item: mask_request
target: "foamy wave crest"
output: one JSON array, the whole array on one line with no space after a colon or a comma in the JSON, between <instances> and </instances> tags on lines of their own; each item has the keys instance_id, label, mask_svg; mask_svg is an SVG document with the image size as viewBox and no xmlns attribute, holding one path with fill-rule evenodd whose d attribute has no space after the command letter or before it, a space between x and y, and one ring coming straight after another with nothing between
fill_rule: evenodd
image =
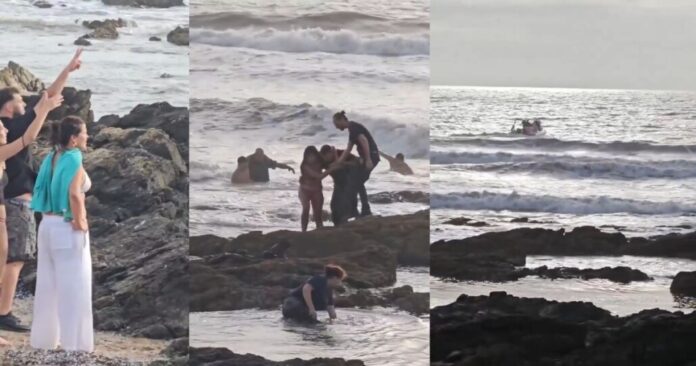
<instances>
[{"instance_id":1,"label":"foamy wave crest","mask_svg":"<svg viewBox=\"0 0 696 366\"><path fill-rule=\"evenodd\" d=\"M583 157L562 155L513 154L504 152L491 153L477 152L448 152L436 151L431 153L431 163L435 165L468 165L467 169L477 171L508 173L529 173L571 177L589 177L605 179L651 179L655 178L672 179L696 178L696 161L679 160L661 161L645 161L622 159Z\"/></svg>"},{"instance_id":2,"label":"foamy wave crest","mask_svg":"<svg viewBox=\"0 0 696 366\"><path fill-rule=\"evenodd\" d=\"M232 170L226 169L221 166L217 164L211 164L193 161L190 161L190 172L189 176L191 182L203 182L213 180L220 180L221 178L230 179L232 174Z\"/></svg>"},{"instance_id":3,"label":"foamy wave crest","mask_svg":"<svg viewBox=\"0 0 696 366\"><path fill-rule=\"evenodd\" d=\"M362 35L350 30L325 30L318 28L287 30L279 30L270 28L262 30L248 28L246 29L232 29L221 31L206 29L191 29L191 42L226 47L240 47L271 51L304 53L309 52L321 52L341 54L357 54L389 56L429 55L429 36L425 33L406 35L385 34L373 35Z\"/></svg>"},{"instance_id":4,"label":"foamy wave crest","mask_svg":"<svg viewBox=\"0 0 696 366\"><path fill-rule=\"evenodd\" d=\"M547 195L521 195L514 192L510 194L496 193L485 191L481 192L475 192L440 194L431 194L431 208L436 209L447 208L451 209L472 210L510 211L519 212L543 212L565 214L577 214L581 215L594 214L627 213L641 215L679 214L690 213L696 213L696 206L683 204L675 202L654 202L613 198L605 196L581 198L564 198Z\"/></svg>"}]
</instances>

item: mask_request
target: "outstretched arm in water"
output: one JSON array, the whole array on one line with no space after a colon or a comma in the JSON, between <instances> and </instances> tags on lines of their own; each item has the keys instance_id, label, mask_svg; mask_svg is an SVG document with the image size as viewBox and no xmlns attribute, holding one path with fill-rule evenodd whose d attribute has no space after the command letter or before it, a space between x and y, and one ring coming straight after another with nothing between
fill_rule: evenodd
<instances>
[{"instance_id":1,"label":"outstretched arm in water","mask_svg":"<svg viewBox=\"0 0 696 366\"><path fill-rule=\"evenodd\" d=\"M68 79L70 73L80 68L81 64L81 60L80 58L83 51L83 48L78 48L73 57L65 68L61 72L51 86L46 90L50 98L56 95L61 94L64 87Z\"/></svg>"},{"instance_id":2,"label":"outstretched arm in water","mask_svg":"<svg viewBox=\"0 0 696 366\"><path fill-rule=\"evenodd\" d=\"M317 313L312 300L312 293L313 289L312 285L311 285L307 283L303 286L302 290L302 294L308 309L309 316L316 321L317 317Z\"/></svg>"},{"instance_id":3,"label":"outstretched arm in water","mask_svg":"<svg viewBox=\"0 0 696 366\"><path fill-rule=\"evenodd\" d=\"M0 146L0 161L4 161L17 154L29 144L35 141L44 123L49 112L62 104L63 99L62 95L58 94L52 97L49 97L47 92L44 92L40 100L33 109L36 115L33 121L21 137L6 145Z\"/></svg>"},{"instance_id":4,"label":"outstretched arm in water","mask_svg":"<svg viewBox=\"0 0 696 366\"><path fill-rule=\"evenodd\" d=\"M380 156L381 156L386 159L391 165L394 162L395 158L381 151L379 151Z\"/></svg>"}]
</instances>

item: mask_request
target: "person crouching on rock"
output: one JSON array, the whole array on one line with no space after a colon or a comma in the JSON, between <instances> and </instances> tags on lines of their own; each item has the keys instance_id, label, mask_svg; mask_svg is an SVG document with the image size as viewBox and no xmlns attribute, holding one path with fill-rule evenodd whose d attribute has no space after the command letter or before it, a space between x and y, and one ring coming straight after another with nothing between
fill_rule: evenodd
<instances>
[{"instance_id":1,"label":"person crouching on rock","mask_svg":"<svg viewBox=\"0 0 696 366\"><path fill-rule=\"evenodd\" d=\"M38 229L38 247L37 274L33 318L30 341L32 347L42 349L55 349L59 344L63 350L92 352L94 348L92 306L92 268L89 237L84 194L91 188L91 181L82 165L82 152L86 151L88 136L85 123L80 118L70 116L53 126L51 140L54 148L44 159L39 170L31 205L32 210L44 214Z\"/></svg>"},{"instance_id":2,"label":"person crouching on rock","mask_svg":"<svg viewBox=\"0 0 696 366\"><path fill-rule=\"evenodd\" d=\"M341 287L343 282L347 275L345 271L340 267L336 265L327 265L325 268L325 274L312 277L297 288L291 291L290 295L284 300L282 308L283 317L289 319L305 322L317 323L317 311L323 310L327 311L331 320L336 319L336 314L334 306L333 290Z\"/></svg>"}]
</instances>

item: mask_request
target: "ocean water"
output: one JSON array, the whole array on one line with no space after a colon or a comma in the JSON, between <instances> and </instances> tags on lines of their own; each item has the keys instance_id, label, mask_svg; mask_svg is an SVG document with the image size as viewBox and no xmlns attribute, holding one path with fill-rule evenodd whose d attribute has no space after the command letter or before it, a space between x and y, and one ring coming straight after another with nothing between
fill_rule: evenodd
<instances>
[{"instance_id":1,"label":"ocean water","mask_svg":"<svg viewBox=\"0 0 696 366\"><path fill-rule=\"evenodd\" d=\"M281 229L299 230L301 209L297 193L299 176L283 170L271 170L271 183L233 186L229 183L238 156L251 154L257 147L263 148L268 156L298 169L305 146L330 144L342 148L347 144L347 133L333 128L332 114L344 109L351 120L363 123L371 132L381 150L391 155L402 152L416 174L406 177L390 172L386 160L379 164L367 185L368 193L404 191L428 192L429 182L428 138L429 80L428 1L380 2L351 0L338 2L286 1L192 1L191 6L191 96L191 230L193 234L212 233L225 236L235 236L252 230L271 231ZM428 207L423 203L401 202L371 205L375 215L389 215L413 212ZM330 176L324 181L325 209L329 208L332 183Z\"/></svg>"},{"instance_id":2,"label":"ocean water","mask_svg":"<svg viewBox=\"0 0 696 366\"><path fill-rule=\"evenodd\" d=\"M175 106L188 106L189 90L189 75L188 47L176 46L166 41L166 35L177 26L188 26L189 6L164 9L147 9L107 6L99 0L69 1L63 0L49 0L54 6L50 9L40 9L31 5L34 1L24 0L2 0L0 41L3 45L0 61L1 68L6 66L8 61L14 61L27 68L49 86L71 58L77 47L72 43L79 37L91 31L81 25L82 21L122 18L128 22L128 27L118 29L120 36L117 40L91 40L93 45L84 48L82 68L71 75L68 85L92 91L92 108L97 118L107 114L124 115L140 103L152 103L166 101ZM148 40L152 36L159 36L163 42L152 42ZM169 74L168 78L162 78L162 74Z\"/></svg>"},{"instance_id":3,"label":"ocean water","mask_svg":"<svg viewBox=\"0 0 696 366\"><path fill-rule=\"evenodd\" d=\"M620 284L601 279L584 280L580 279L564 279L552 280L535 277L526 277L517 281L501 283L466 281L446 281L436 278L431 278L431 307L446 305L456 300L459 295L464 294L475 296L488 294L493 291L504 291L519 297L543 298L559 301L588 301L617 315L623 316L633 314L645 309L658 308L673 311L693 312L696 308L696 298L677 298L668 291L673 278L679 271L696 271L696 261L683 259L621 256L623 257L570 257L528 256L526 267L533 268L545 265L551 267L601 268L608 266L626 266L638 269L653 277L653 281L635 282L628 284Z\"/></svg>"},{"instance_id":4,"label":"ocean water","mask_svg":"<svg viewBox=\"0 0 696 366\"><path fill-rule=\"evenodd\" d=\"M696 93L660 91L502 88L433 87L432 91L431 132L432 191L431 200L431 240L463 238L491 231L502 231L520 227L538 227L569 230L577 226L592 225L609 232L619 231L632 238L696 231ZM675 273L696 269L696 262L677 259L621 257L528 257L527 266L596 268L622 265L639 269L654 277L654 281L623 285L604 280L552 280L530 277L507 283L468 282L448 282L433 278L431 282L431 307L455 301L460 294L479 295L501 290L523 297L541 297L563 301L590 301L617 314L625 315L649 308L690 311L694 305L693 300L673 298L668 289ZM528 137L509 135L510 128L517 118L541 118L546 134L542 136ZM444 222L453 217L467 217L487 225L475 227L449 225ZM513 218L529 218L529 223L512 223Z\"/></svg>"},{"instance_id":5,"label":"ocean water","mask_svg":"<svg viewBox=\"0 0 696 366\"><path fill-rule=\"evenodd\" d=\"M696 224L696 93L688 92L612 90L433 87L431 103L432 239L465 237L493 230L507 230L522 226L531 226L567 229L582 225L593 225L608 231L620 231L629 236L647 236L695 230ZM511 136L509 131L515 118L540 118L546 131L545 136L533 137ZM443 224L448 218L461 216L488 223L483 227L459 227ZM536 223L510 223L513 218L527 217Z\"/></svg>"},{"instance_id":6,"label":"ocean water","mask_svg":"<svg viewBox=\"0 0 696 366\"><path fill-rule=\"evenodd\" d=\"M252 353L272 360L279 361L295 358L330 357L342 357L348 359L360 359L367 365L393 366L404 365L427 365L429 358L429 318L427 314L419 317L391 308L376 308L367 309L337 308L338 321L327 325L328 316L326 312L318 312L319 319L325 324L309 326L282 319L280 308L275 311L252 309L233 311L192 313L190 317L191 329L190 339L192 347L226 347L238 353ZM402 267L397 270L397 281L391 288L409 284L417 292L429 292L429 271L427 267Z\"/></svg>"}]
</instances>

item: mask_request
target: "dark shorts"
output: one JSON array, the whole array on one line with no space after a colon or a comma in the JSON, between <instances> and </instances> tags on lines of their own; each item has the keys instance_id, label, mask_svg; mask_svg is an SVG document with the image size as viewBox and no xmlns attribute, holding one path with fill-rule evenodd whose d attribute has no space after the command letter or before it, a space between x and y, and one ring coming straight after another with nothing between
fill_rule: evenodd
<instances>
[{"instance_id":1,"label":"dark shorts","mask_svg":"<svg viewBox=\"0 0 696 366\"><path fill-rule=\"evenodd\" d=\"M316 319L311 318L309 315L309 311L307 307L303 301L294 296L288 296L283 302L282 309L282 313L284 318L296 320L296 321L309 322L311 323L316 322Z\"/></svg>"},{"instance_id":2,"label":"dark shorts","mask_svg":"<svg viewBox=\"0 0 696 366\"><path fill-rule=\"evenodd\" d=\"M7 263L31 261L35 258L36 248L36 224L33 211L29 207L29 203L22 200L12 199L8 199L5 203L7 217L6 222L8 237L8 256Z\"/></svg>"}]
</instances>

